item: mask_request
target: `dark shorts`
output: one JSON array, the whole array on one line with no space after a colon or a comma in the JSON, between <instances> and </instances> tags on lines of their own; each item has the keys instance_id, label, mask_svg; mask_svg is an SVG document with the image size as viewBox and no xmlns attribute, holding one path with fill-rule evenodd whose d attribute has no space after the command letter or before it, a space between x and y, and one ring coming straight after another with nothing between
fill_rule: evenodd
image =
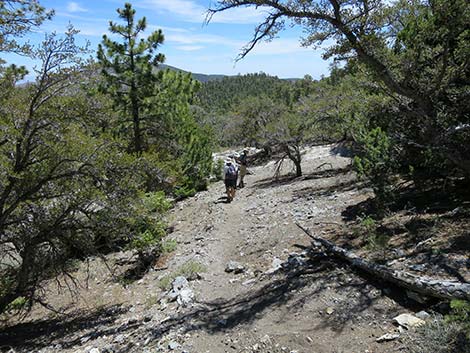
<instances>
[{"instance_id":1,"label":"dark shorts","mask_svg":"<svg viewBox=\"0 0 470 353\"><path fill-rule=\"evenodd\" d=\"M227 188L230 187L236 188L237 180L235 179L225 179L225 185Z\"/></svg>"}]
</instances>

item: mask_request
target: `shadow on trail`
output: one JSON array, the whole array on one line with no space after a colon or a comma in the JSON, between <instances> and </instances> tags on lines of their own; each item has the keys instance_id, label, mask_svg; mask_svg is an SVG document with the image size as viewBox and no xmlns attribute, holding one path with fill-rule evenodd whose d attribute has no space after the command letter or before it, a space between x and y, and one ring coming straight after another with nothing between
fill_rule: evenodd
<instances>
[{"instance_id":1,"label":"shadow on trail","mask_svg":"<svg viewBox=\"0 0 470 353\"><path fill-rule=\"evenodd\" d=\"M336 183L332 185L327 185L307 187L293 192L294 199L316 197L314 198L323 197L327 197L332 195L336 193L349 192L347 191L358 190L367 187L365 184L354 179L350 179Z\"/></svg>"},{"instance_id":2,"label":"shadow on trail","mask_svg":"<svg viewBox=\"0 0 470 353\"><path fill-rule=\"evenodd\" d=\"M326 257L321 253L314 253L306 266L285 270L268 279L268 283L260 288L248 291L243 295L197 303L195 307L184 313L177 313L164 321L157 323L145 318L118 325L115 321L128 311L128 307L116 306L105 307L89 313L79 312L70 317L36 321L5 328L0 331L1 351L28 351L59 345L65 349L85 345L100 337L126 333L144 340L150 338L150 342L156 342L169 332L178 329L186 333L196 331L205 331L211 334L228 331L239 325L251 325L262 317L267 311L272 309L287 310L286 315L279 320L295 320L296 314L301 314L306 306L315 305L324 313L320 324L311 329L326 329L340 333L347 327L361 320L364 311L373 306L377 314L393 315L387 311L387 306L376 304L383 297L383 288L389 289L387 295L403 306L411 307L417 303L407 301L400 289L395 290L389 285L385 286L356 271L351 270L341 262ZM339 302L326 302L323 298L332 298L332 291L342 294L345 299ZM131 352L135 348L134 343L121 347L118 352ZM325 309L330 305L335 309L331 315L325 315Z\"/></svg>"},{"instance_id":3,"label":"shadow on trail","mask_svg":"<svg viewBox=\"0 0 470 353\"><path fill-rule=\"evenodd\" d=\"M90 312L80 311L75 312L64 318L63 316L58 318L37 320L32 322L22 323L13 326L0 329L0 352L15 351L30 351L40 349L52 345L60 344L63 348L67 348L80 345L82 340L99 338L98 337L115 333L119 331L111 327L117 318L129 310L128 308L117 305L101 307ZM90 332L77 338L73 336L76 332L86 330ZM125 329L126 331L134 328L129 325Z\"/></svg>"},{"instance_id":4,"label":"shadow on trail","mask_svg":"<svg viewBox=\"0 0 470 353\"><path fill-rule=\"evenodd\" d=\"M432 214L453 219L466 218L470 218L470 188L468 184L463 182L458 181L446 184L444 179L440 182L430 186L423 190L415 187L411 185L395 191L395 197L388 206L388 210L392 212L406 211L411 214L418 215ZM378 213L377 204L376 200L372 197L355 205L348 206L343 212L342 216L345 221L353 221L364 215L374 215ZM418 224L414 225L410 224L409 227L420 228ZM426 223L420 226L427 227ZM456 210L456 214L451 214Z\"/></svg>"},{"instance_id":5,"label":"shadow on trail","mask_svg":"<svg viewBox=\"0 0 470 353\"><path fill-rule=\"evenodd\" d=\"M341 175L345 175L351 172L351 166L348 166L344 168L334 169L329 169L317 171L298 177L294 175L284 175L277 178L265 178L257 181L253 186L253 188L265 189L280 186L302 181L307 180L313 180L317 179L337 177Z\"/></svg>"},{"instance_id":6,"label":"shadow on trail","mask_svg":"<svg viewBox=\"0 0 470 353\"><path fill-rule=\"evenodd\" d=\"M293 315L297 312L301 313L307 304L317 303L321 298L331 296L328 292L332 289L348 298L339 304L332 304L335 308L334 314L322 320L322 327L327 327L336 332L342 332L348 324L355 322L369 307L376 305L377 301L384 297L383 289L387 288L388 295L401 305L407 307L416 307L416 303L408 299L403 295L403 291L390 285L385 285L370 278L365 274L352 270L341 262L319 255L314 262L310 262L309 266L282 273L265 285L244 295L227 299L223 298L203 303L199 303L198 307L189 312L172 317L158 327L151 330L151 334L154 339L158 339L174 328L183 328L184 332L203 330L212 334L219 332L225 332L239 325L250 325L261 318L266 311L275 308L288 308L288 315ZM346 274L354 279L348 283L340 279ZM385 306L381 306L378 310L380 314L386 314ZM351 293L355 293L354 298L349 298ZM288 320L283 316L282 321ZM322 309L326 309L326 303Z\"/></svg>"},{"instance_id":7,"label":"shadow on trail","mask_svg":"<svg viewBox=\"0 0 470 353\"><path fill-rule=\"evenodd\" d=\"M230 203L227 196L221 196L223 197L219 197L215 202L214 200L214 204L218 204L223 203L227 204Z\"/></svg>"},{"instance_id":8,"label":"shadow on trail","mask_svg":"<svg viewBox=\"0 0 470 353\"><path fill-rule=\"evenodd\" d=\"M250 291L244 295L238 295L232 298L221 298L207 302L200 302L197 307L186 313L172 317L151 331L152 336L157 340L167 332L175 328L184 328L185 332L201 330L211 333L224 332L242 324L249 325L259 319L266 310L286 305L290 301L297 295L299 290L310 285L312 280L309 276L314 275L320 275L331 265L324 263L315 266L284 273L258 289ZM316 289L319 292L325 287L321 286Z\"/></svg>"}]
</instances>

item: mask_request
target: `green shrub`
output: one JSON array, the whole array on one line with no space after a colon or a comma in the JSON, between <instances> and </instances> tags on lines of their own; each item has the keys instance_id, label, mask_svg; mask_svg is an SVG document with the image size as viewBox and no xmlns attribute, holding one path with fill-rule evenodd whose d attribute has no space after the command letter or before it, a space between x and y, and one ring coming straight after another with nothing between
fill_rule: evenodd
<instances>
[{"instance_id":1,"label":"green shrub","mask_svg":"<svg viewBox=\"0 0 470 353\"><path fill-rule=\"evenodd\" d=\"M175 197L178 199L183 199L194 196L196 194L196 190L194 188L186 186L181 186L183 187L176 188L174 192Z\"/></svg>"},{"instance_id":2,"label":"green shrub","mask_svg":"<svg viewBox=\"0 0 470 353\"><path fill-rule=\"evenodd\" d=\"M450 314L446 316L446 322L453 322L461 324L467 332L467 337L470 338L470 302L463 300L452 300L450 304L451 308Z\"/></svg>"},{"instance_id":3,"label":"green shrub","mask_svg":"<svg viewBox=\"0 0 470 353\"><path fill-rule=\"evenodd\" d=\"M145 193L142 199L143 204L146 209L150 212L156 212L162 214L168 211L172 206L171 200L167 199L165 193L162 191L153 192Z\"/></svg>"},{"instance_id":4,"label":"green shrub","mask_svg":"<svg viewBox=\"0 0 470 353\"><path fill-rule=\"evenodd\" d=\"M470 341L461 326L455 322L447 322L440 318L436 318L419 328L415 332L411 332L406 340L407 351L411 353L470 353Z\"/></svg>"},{"instance_id":5,"label":"green shrub","mask_svg":"<svg viewBox=\"0 0 470 353\"><path fill-rule=\"evenodd\" d=\"M389 240L390 240L389 236L388 236L384 234L374 234L367 237L366 240L367 245L365 246L370 250L384 250L387 248Z\"/></svg>"},{"instance_id":6,"label":"green shrub","mask_svg":"<svg viewBox=\"0 0 470 353\"><path fill-rule=\"evenodd\" d=\"M164 223L159 222L150 229L146 229L145 231L139 233L134 237L132 239L130 243L130 247L139 251L141 251L147 248L158 245L161 241L162 238L165 234L165 227Z\"/></svg>"},{"instance_id":7,"label":"green shrub","mask_svg":"<svg viewBox=\"0 0 470 353\"><path fill-rule=\"evenodd\" d=\"M360 220L359 224L355 227L354 231L355 237L362 237L364 240L366 248L370 250L383 250L388 246L389 236L385 234L377 232L377 221L370 216L363 216Z\"/></svg>"},{"instance_id":8,"label":"green shrub","mask_svg":"<svg viewBox=\"0 0 470 353\"><path fill-rule=\"evenodd\" d=\"M392 175L395 170L395 162L392 153L393 148L391 140L385 132L380 128L376 128L369 131L364 132L360 134L357 141L362 151L360 154L354 157L353 164L360 177L366 177L371 181L376 197L377 205L379 209L384 209L393 200Z\"/></svg>"},{"instance_id":9,"label":"green shrub","mask_svg":"<svg viewBox=\"0 0 470 353\"><path fill-rule=\"evenodd\" d=\"M175 251L177 247L177 241L173 239L167 239L162 242L162 252L165 253L170 253Z\"/></svg>"},{"instance_id":10,"label":"green shrub","mask_svg":"<svg viewBox=\"0 0 470 353\"><path fill-rule=\"evenodd\" d=\"M16 311L16 312L20 311L26 307L29 303L29 301L27 298L23 297L18 297L9 304L6 310L7 311Z\"/></svg>"},{"instance_id":11,"label":"green shrub","mask_svg":"<svg viewBox=\"0 0 470 353\"><path fill-rule=\"evenodd\" d=\"M137 216L129 220L131 224L132 234L129 245L128 247L140 251L150 247L154 247L160 245L162 240L166 233L167 224L163 220L165 213L171 208L172 204L166 197L164 192L160 191L156 192L146 193L141 197L141 203L138 209Z\"/></svg>"},{"instance_id":12,"label":"green shrub","mask_svg":"<svg viewBox=\"0 0 470 353\"><path fill-rule=\"evenodd\" d=\"M224 161L221 159L217 159L213 164L213 175L215 176L216 180L223 180L223 173Z\"/></svg>"},{"instance_id":13,"label":"green shrub","mask_svg":"<svg viewBox=\"0 0 470 353\"><path fill-rule=\"evenodd\" d=\"M360 222L360 225L363 230L366 234L370 234L375 233L377 225L376 226L376 222L372 217L368 216L365 216L367 217L362 218Z\"/></svg>"}]
</instances>

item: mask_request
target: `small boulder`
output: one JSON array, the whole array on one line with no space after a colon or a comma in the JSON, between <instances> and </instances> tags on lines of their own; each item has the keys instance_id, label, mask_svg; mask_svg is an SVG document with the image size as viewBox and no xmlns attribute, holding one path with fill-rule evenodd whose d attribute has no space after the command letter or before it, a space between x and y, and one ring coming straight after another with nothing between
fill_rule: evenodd
<instances>
[{"instance_id":1,"label":"small boulder","mask_svg":"<svg viewBox=\"0 0 470 353\"><path fill-rule=\"evenodd\" d=\"M177 299L178 304L184 307L188 306L193 302L194 298L194 292L189 288L185 288L179 292Z\"/></svg>"},{"instance_id":2,"label":"small boulder","mask_svg":"<svg viewBox=\"0 0 470 353\"><path fill-rule=\"evenodd\" d=\"M427 312L423 310L415 314L416 317L420 319L425 320L425 321L431 317L431 315Z\"/></svg>"},{"instance_id":3,"label":"small boulder","mask_svg":"<svg viewBox=\"0 0 470 353\"><path fill-rule=\"evenodd\" d=\"M172 284L172 289L167 295L170 301L177 301L179 305L183 306L187 306L193 302L194 298L194 293L189 287L189 283L186 278L182 276L177 276L174 280Z\"/></svg>"},{"instance_id":4,"label":"small boulder","mask_svg":"<svg viewBox=\"0 0 470 353\"><path fill-rule=\"evenodd\" d=\"M189 282L188 281L185 277L181 276L179 276L175 278L172 284L172 286L174 291L179 291L189 286Z\"/></svg>"},{"instance_id":5,"label":"small boulder","mask_svg":"<svg viewBox=\"0 0 470 353\"><path fill-rule=\"evenodd\" d=\"M245 270L245 266L235 261L229 261L226 266L225 268L225 272L229 273L233 273L232 272L236 274L243 273Z\"/></svg>"},{"instance_id":6,"label":"small boulder","mask_svg":"<svg viewBox=\"0 0 470 353\"><path fill-rule=\"evenodd\" d=\"M398 316L393 319L396 322L401 326L406 328L409 329L420 326L425 324L425 321L413 315L406 313Z\"/></svg>"},{"instance_id":7,"label":"small boulder","mask_svg":"<svg viewBox=\"0 0 470 353\"><path fill-rule=\"evenodd\" d=\"M175 341L171 341L170 343L169 341L168 348L171 350L175 350L181 347L179 343Z\"/></svg>"},{"instance_id":8,"label":"small boulder","mask_svg":"<svg viewBox=\"0 0 470 353\"><path fill-rule=\"evenodd\" d=\"M274 258L272 262L271 268L264 273L268 274L272 274L276 272L280 269L282 268L283 262L283 261L278 258Z\"/></svg>"}]
</instances>

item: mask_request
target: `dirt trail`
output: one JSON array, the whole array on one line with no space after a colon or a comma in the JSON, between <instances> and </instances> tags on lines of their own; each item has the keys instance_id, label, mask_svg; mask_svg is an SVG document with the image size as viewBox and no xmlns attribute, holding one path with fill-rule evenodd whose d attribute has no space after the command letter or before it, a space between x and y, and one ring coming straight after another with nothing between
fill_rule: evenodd
<instances>
[{"instance_id":1,"label":"dirt trail","mask_svg":"<svg viewBox=\"0 0 470 353\"><path fill-rule=\"evenodd\" d=\"M331 238L346 221L348 207L366 199L371 191L358 189L354 174L349 170L350 160L332 153L331 145L309 149L304 158L304 178L285 178L275 182L271 179L275 168L272 162L260 167L248 168L254 173L246 177L246 187L238 191L235 200L229 204L224 202L224 187L222 182L213 183L208 190L178 204L169 217L174 230L169 237L178 242L177 250L139 281L129 284L124 288L112 281L99 261L92 263L93 277L88 290L81 293L81 303L88 309L99 300L106 309L91 316L81 315L56 327L54 319L24 326L23 338L23 344L12 338L13 333L0 335L16 351L65 352L186 352L190 353L249 352L317 352L322 353L389 352L398 351L402 344L400 339L391 342L377 343L375 338L397 330L390 319L407 310L384 293L391 294L389 288L379 288L341 264L330 260L320 253L309 252L310 241L294 223L299 222L313 231ZM186 307L167 300L167 293L158 288L162 279L175 273L182 266L195 263L204 265L205 270L198 279L189 280L189 287L194 294L194 302ZM243 267L242 273L226 273L226 267L231 260ZM48 335L25 333L40 327L47 331Z\"/></svg>"},{"instance_id":2,"label":"dirt trail","mask_svg":"<svg viewBox=\"0 0 470 353\"><path fill-rule=\"evenodd\" d=\"M304 161L305 178L283 180L273 183L274 164L250 169L255 173L246 177L247 187L239 191L231 204L221 202L224 191L222 183L213 184L207 192L183 203L173 215L176 228L171 237L188 246L170 261L170 269L190 260L202 262L208 268L202 279L191 284L205 316L195 323L201 327L184 340L184 347L193 352L368 352L390 352L394 343L376 343L375 338L395 329L389 320L399 309L394 301L382 295L381 291L348 270L319 257L313 260L302 254L301 246L310 246L308 239L295 225L297 221L317 232L325 233L328 224L343 223L342 211L348 206L363 200L368 192L356 190L354 175L348 170L349 160L332 154L330 147L318 147L308 151ZM225 267L232 260L246 267L242 274L225 273ZM275 272L273 265L285 261L284 268ZM296 261L302 262L301 266L295 267ZM287 263L289 256L293 265Z\"/></svg>"}]
</instances>

